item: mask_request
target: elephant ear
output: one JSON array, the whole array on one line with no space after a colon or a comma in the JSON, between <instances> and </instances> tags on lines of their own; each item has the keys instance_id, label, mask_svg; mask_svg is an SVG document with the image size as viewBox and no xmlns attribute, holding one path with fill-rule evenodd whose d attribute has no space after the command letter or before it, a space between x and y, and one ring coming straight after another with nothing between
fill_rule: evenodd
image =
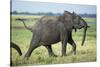
<instances>
[{"instance_id":1,"label":"elephant ear","mask_svg":"<svg viewBox=\"0 0 100 67\"><path fill-rule=\"evenodd\" d=\"M72 29L73 27L73 17L72 13L68 12L69 11L64 11L63 18L63 22L66 28L69 29L69 28Z\"/></svg>"},{"instance_id":2,"label":"elephant ear","mask_svg":"<svg viewBox=\"0 0 100 67\"><path fill-rule=\"evenodd\" d=\"M68 19L70 15L71 17L72 15L70 12L66 11L64 11L64 17L68 17Z\"/></svg>"},{"instance_id":3,"label":"elephant ear","mask_svg":"<svg viewBox=\"0 0 100 67\"><path fill-rule=\"evenodd\" d=\"M72 14L70 12L66 11L65 10L63 16L61 16L60 15L59 20L63 22L67 22L72 18L68 17Z\"/></svg>"},{"instance_id":4,"label":"elephant ear","mask_svg":"<svg viewBox=\"0 0 100 67\"><path fill-rule=\"evenodd\" d=\"M73 14L73 20L76 16L76 14L73 10L72 16Z\"/></svg>"},{"instance_id":5,"label":"elephant ear","mask_svg":"<svg viewBox=\"0 0 100 67\"><path fill-rule=\"evenodd\" d=\"M73 21L75 19L76 15L76 14L73 10L72 16L73 14ZM77 30L74 26L73 24L73 28L76 33L77 31ZM73 22L74 24L74 21Z\"/></svg>"},{"instance_id":6,"label":"elephant ear","mask_svg":"<svg viewBox=\"0 0 100 67\"><path fill-rule=\"evenodd\" d=\"M72 19L73 19L72 15L73 14L67 11L64 11L63 19L65 22L72 23Z\"/></svg>"}]
</instances>

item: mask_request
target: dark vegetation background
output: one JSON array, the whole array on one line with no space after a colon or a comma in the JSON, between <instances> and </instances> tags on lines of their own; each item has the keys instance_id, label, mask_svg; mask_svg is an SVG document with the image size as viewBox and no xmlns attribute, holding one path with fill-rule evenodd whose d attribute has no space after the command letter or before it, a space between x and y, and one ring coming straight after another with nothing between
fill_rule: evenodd
<instances>
[{"instance_id":1,"label":"dark vegetation background","mask_svg":"<svg viewBox=\"0 0 100 67\"><path fill-rule=\"evenodd\" d=\"M23 15L41 15L39 16L44 15L54 16L58 16L62 15L62 13L58 13L46 12L48 13L40 12L36 13L24 12L13 11L12 13L11 11L11 14L20 15L18 14ZM96 18L96 14L89 14L86 13L82 14L78 14L82 17L87 17L92 18Z\"/></svg>"}]
</instances>

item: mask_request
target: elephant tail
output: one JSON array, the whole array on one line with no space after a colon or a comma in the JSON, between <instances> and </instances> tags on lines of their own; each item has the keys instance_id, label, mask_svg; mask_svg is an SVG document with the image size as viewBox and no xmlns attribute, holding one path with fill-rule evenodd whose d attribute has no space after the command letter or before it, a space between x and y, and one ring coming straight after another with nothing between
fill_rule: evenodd
<instances>
[{"instance_id":1,"label":"elephant tail","mask_svg":"<svg viewBox=\"0 0 100 67\"><path fill-rule=\"evenodd\" d=\"M24 22L23 23L25 28L31 31L32 31L32 28L27 26L25 23L25 21L28 19L24 19L18 18L16 20Z\"/></svg>"},{"instance_id":2,"label":"elephant tail","mask_svg":"<svg viewBox=\"0 0 100 67\"><path fill-rule=\"evenodd\" d=\"M12 42L10 42L11 47L10 45L10 47L16 49L20 56L22 55L21 48L20 50L19 46Z\"/></svg>"}]
</instances>

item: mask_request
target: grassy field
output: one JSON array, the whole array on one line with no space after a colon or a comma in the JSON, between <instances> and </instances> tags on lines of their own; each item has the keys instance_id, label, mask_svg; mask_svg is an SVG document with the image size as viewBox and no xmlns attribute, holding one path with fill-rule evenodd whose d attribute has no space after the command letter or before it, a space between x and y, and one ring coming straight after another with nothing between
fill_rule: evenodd
<instances>
[{"instance_id":1,"label":"grassy field","mask_svg":"<svg viewBox=\"0 0 100 67\"><path fill-rule=\"evenodd\" d=\"M11 30L12 36L11 34L12 42L13 42L17 44L21 49L23 54L22 56L19 56L16 50L14 49L12 49L12 63L14 66L25 65L34 65L49 64L57 64L70 63L85 62L92 62L96 61L96 18L84 18L88 23L90 27L87 32L87 35L86 40L84 46L81 46L81 44L83 33L83 29L77 31L76 34L73 30L73 37L75 41L75 42L77 45L77 54L75 55L72 53L71 52L72 48L71 45L68 44L67 49L67 53L68 55L64 57L60 57L61 55L61 44L60 42L53 45L51 46L53 46L53 50L56 55L58 55L58 57L49 57L48 54L47 49L44 47L43 46L39 47L33 51L33 52L30 58L29 59L29 60L24 59L24 56L27 51L29 47L30 42L32 34L31 32L25 29L23 23L21 22L15 21L15 19L20 17L23 18L28 18L29 20L30 21L26 21L26 23L29 27L30 26L36 23L37 19L38 19L42 16L34 16L30 15L32 16L24 15L12 15L12 17L11 22L12 20L11 27L12 32Z\"/></svg>"}]
</instances>

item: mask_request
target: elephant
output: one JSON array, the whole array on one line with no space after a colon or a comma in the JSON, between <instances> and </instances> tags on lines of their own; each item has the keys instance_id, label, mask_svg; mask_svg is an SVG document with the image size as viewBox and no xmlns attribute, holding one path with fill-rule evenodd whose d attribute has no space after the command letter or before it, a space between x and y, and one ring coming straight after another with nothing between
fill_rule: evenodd
<instances>
[{"instance_id":1,"label":"elephant","mask_svg":"<svg viewBox=\"0 0 100 67\"><path fill-rule=\"evenodd\" d=\"M20 49L18 45L12 42L9 43L11 44L10 47L16 49L20 56L22 55L21 49Z\"/></svg>"},{"instance_id":2,"label":"elephant","mask_svg":"<svg viewBox=\"0 0 100 67\"><path fill-rule=\"evenodd\" d=\"M33 50L42 45L43 46L47 48L49 56L55 56L55 57L58 55L55 55L52 49L52 44L53 44L57 43L61 41L62 45L62 51L61 49L62 53L62 56L66 56L67 55L66 50L67 43L71 44L73 51L74 54L76 54L76 44L73 39L72 36L72 31L74 30L76 31L78 29L84 28L83 35L82 45L83 45L86 37L86 32L88 27L89 27L85 20L83 19L78 15L74 12L72 13L68 11L64 11L63 15L61 16L44 16L39 19L35 25L36 26L28 27L24 22L25 19L21 19L19 18L15 20L19 20L23 22L26 29L30 30L33 34L32 37L29 48L26 54L25 53L25 58L29 58L30 57Z\"/></svg>"}]
</instances>

